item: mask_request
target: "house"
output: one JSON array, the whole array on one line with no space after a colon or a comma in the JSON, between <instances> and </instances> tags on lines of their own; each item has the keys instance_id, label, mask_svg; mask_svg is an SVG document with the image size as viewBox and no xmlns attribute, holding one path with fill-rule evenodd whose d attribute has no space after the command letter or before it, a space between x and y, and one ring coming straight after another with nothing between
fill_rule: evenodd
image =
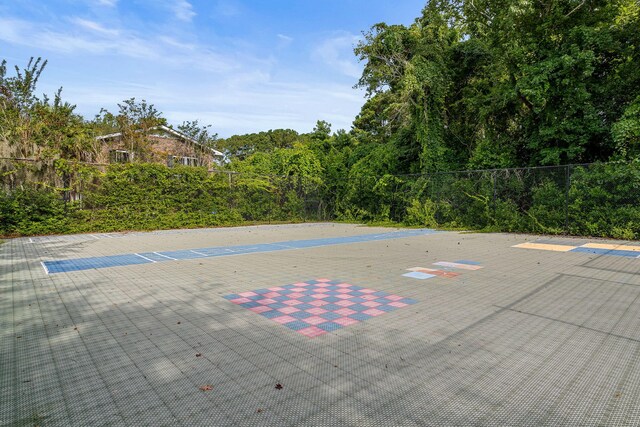
<instances>
[{"instance_id":1,"label":"house","mask_svg":"<svg viewBox=\"0 0 640 427\"><path fill-rule=\"evenodd\" d=\"M129 138L136 141L125 141L121 132L104 135L95 138L101 143L98 153L98 163L125 163L133 161L134 159L154 163L162 163L172 167L176 165L199 166L211 167L220 164L224 157L223 153L205 145L176 130L163 125L150 127L149 132L144 135L139 131L141 138Z\"/></svg>"}]
</instances>

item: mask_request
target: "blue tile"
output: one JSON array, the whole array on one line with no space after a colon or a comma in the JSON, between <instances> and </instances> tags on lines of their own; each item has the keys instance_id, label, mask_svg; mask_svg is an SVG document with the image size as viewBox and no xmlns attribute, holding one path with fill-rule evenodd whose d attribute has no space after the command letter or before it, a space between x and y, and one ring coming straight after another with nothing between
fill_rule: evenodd
<instances>
[{"instance_id":1,"label":"blue tile","mask_svg":"<svg viewBox=\"0 0 640 427\"><path fill-rule=\"evenodd\" d=\"M367 301L368 300L358 297L353 297L348 300L355 303L362 303Z\"/></svg>"},{"instance_id":2,"label":"blue tile","mask_svg":"<svg viewBox=\"0 0 640 427\"><path fill-rule=\"evenodd\" d=\"M333 322L326 322L316 325L316 326L321 329L329 332L334 331L343 327L344 326Z\"/></svg>"},{"instance_id":3,"label":"blue tile","mask_svg":"<svg viewBox=\"0 0 640 427\"><path fill-rule=\"evenodd\" d=\"M282 302L291 300L291 298L287 296L277 296L279 297L275 297L269 298L277 301Z\"/></svg>"},{"instance_id":4,"label":"blue tile","mask_svg":"<svg viewBox=\"0 0 640 427\"><path fill-rule=\"evenodd\" d=\"M328 312L326 313L321 314L318 316L328 320L334 320L342 317L344 317L336 313L330 312Z\"/></svg>"},{"instance_id":5,"label":"blue tile","mask_svg":"<svg viewBox=\"0 0 640 427\"><path fill-rule=\"evenodd\" d=\"M232 294L228 295L222 297L228 300L230 300L240 298L240 296L236 294Z\"/></svg>"},{"instance_id":6,"label":"blue tile","mask_svg":"<svg viewBox=\"0 0 640 427\"><path fill-rule=\"evenodd\" d=\"M399 308L397 307L386 305L382 305L374 308L378 309L382 311L389 312L390 312L395 310Z\"/></svg>"},{"instance_id":7,"label":"blue tile","mask_svg":"<svg viewBox=\"0 0 640 427\"><path fill-rule=\"evenodd\" d=\"M290 322L283 325L295 331L296 331L312 326L303 321L293 321L295 322Z\"/></svg>"},{"instance_id":8,"label":"blue tile","mask_svg":"<svg viewBox=\"0 0 640 427\"><path fill-rule=\"evenodd\" d=\"M378 292L374 292L372 295L383 297L390 295L389 293L382 291L376 291Z\"/></svg>"},{"instance_id":9,"label":"blue tile","mask_svg":"<svg viewBox=\"0 0 640 427\"><path fill-rule=\"evenodd\" d=\"M458 260L453 262L455 262L455 263L471 265L481 265L481 263L476 261L464 260Z\"/></svg>"},{"instance_id":10,"label":"blue tile","mask_svg":"<svg viewBox=\"0 0 640 427\"><path fill-rule=\"evenodd\" d=\"M409 304L414 304L418 302L417 300L409 298L404 298L401 300L398 301L404 303Z\"/></svg>"},{"instance_id":11,"label":"blue tile","mask_svg":"<svg viewBox=\"0 0 640 427\"><path fill-rule=\"evenodd\" d=\"M313 308L316 306L309 304L298 304L300 305L296 305L295 307L301 310L307 310L311 308Z\"/></svg>"},{"instance_id":12,"label":"blue tile","mask_svg":"<svg viewBox=\"0 0 640 427\"><path fill-rule=\"evenodd\" d=\"M270 310L272 311L267 311L260 313L261 315L270 319L281 316L284 314L276 310Z\"/></svg>"},{"instance_id":13,"label":"blue tile","mask_svg":"<svg viewBox=\"0 0 640 427\"><path fill-rule=\"evenodd\" d=\"M273 309L277 309L286 307L288 305L279 302L278 303L274 303L267 305L269 307Z\"/></svg>"},{"instance_id":14,"label":"blue tile","mask_svg":"<svg viewBox=\"0 0 640 427\"><path fill-rule=\"evenodd\" d=\"M352 296L360 296L365 295L364 293L357 291L350 291L348 294Z\"/></svg>"},{"instance_id":15,"label":"blue tile","mask_svg":"<svg viewBox=\"0 0 640 427\"><path fill-rule=\"evenodd\" d=\"M335 311L345 307L343 307L335 304L329 304L319 307L328 311Z\"/></svg>"},{"instance_id":16,"label":"blue tile","mask_svg":"<svg viewBox=\"0 0 640 427\"><path fill-rule=\"evenodd\" d=\"M256 302L252 301L253 302L248 302L240 304L239 305L245 308L251 308L256 307L262 305Z\"/></svg>"},{"instance_id":17,"label":"blue tile","mask_svg":"<svg viewBox=\"0 0 640 427\"><path fill-rule=\"evenodd\" d=\"M297 311L299 312L295 312L288 315L297 319L303 319L314 316L312 314L305 311Z\"/></svg>"},{"instance_id":18,"label":"blue tile","mask_svg":"<svg viewBox=\"0 0 640 427\"><path fill-rule=\"evenodd\" d=\"M354 313L354 314L347 316L350 318L355 319L353 320L363 321L368 319L372 317L372 316L362 313Z\"/></svg>"},{"instance_id":19,"label":"blue tile","mask_svg":"<svg viewBox=\"0 0 640 427\"><path fill-rule=\"evenodd\" d=\"M300 300L298 301L307 302L312 302L318 299L310 296L304 296L296 299Z\"/></svg>"},{"instance_id":20,"label":"blue tile","mask_svg":"<svg viewBox=\"0 0 640 427\"><path fill-rule=\"evenodd\" d=\"M330 303L333 303L341 301L341 299L333 296L329 296L331 297L324 298L323 300Z\"/></svg>"},{"instance_id":21,"label":"blue tile","mask_svg":"<svg viewBox=\"0 0 640 427\"><path fill-rule=\"evenodd\" d=\"M348 308L358 312L367 310L371 308L360 304L355 304L348 307Z\"/></svg>"},{"instance_id":22,"label":"blue tile","mask_svg":"<svg viewBox=\"0 0 640 427\"><path fill-rule=\"evenodd\" d=\"M258 294L265 294L271 292L270 290L266 289L258 289L253 291L254 292Z\"/></svg>"}]
</instances>

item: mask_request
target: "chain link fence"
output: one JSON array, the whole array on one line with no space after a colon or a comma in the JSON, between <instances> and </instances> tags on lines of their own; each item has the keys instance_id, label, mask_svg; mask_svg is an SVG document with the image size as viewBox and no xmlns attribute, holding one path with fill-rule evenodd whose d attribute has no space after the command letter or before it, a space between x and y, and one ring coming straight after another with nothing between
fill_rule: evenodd
<instances>
[{"instance_id":1,"label":"chain link fence","mask_svg":"<svg viewBox=\"0 0 640 427\"><path fill-rule=\"evenodd\" d=\"M269 176L220 170L210 171L199 168L133 164L111 166L79 163L62 165L51 162L37 162L3 159L1 166L4 197L0 204L0 218L4 223L3 234L10 234L9 220L21 217L12 227L17 231L25 224L48 221L51 227L42 229L37 227L29 232L55 232L78 231L74 228L55 229L58 223L76 221L107 221L102 229L115 229L120 226L137 228L207 226L227 223L254 222L321 221L340 219L360 221L392 221L409 225L497 231L584 235L632 239L640 237L640 162L582 164L559 166L463 171L415 175L351 176L327 184L319 177ZM10 201L11 194L30 189L22 199ZM45 203L58 204L49 210ZM50 218L57 214L57 223Z\"/></svg>"}]
</instances>

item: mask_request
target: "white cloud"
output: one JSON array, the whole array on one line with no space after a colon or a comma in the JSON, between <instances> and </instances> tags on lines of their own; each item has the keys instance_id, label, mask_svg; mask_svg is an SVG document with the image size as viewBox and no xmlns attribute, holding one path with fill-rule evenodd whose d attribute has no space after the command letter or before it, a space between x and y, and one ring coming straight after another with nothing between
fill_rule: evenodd
<instances>
[{"instance_id":1,"label":"white cloud","mask_svg":"<svg viewBox=\"0 0 640 427\"><path fill-rule=\"evenodd\" d=\"M104 26L97 22L80 18L79 17L75 17L70 19L71 22L82 28L106 35L117 36L119 32L117 30L104 27Z\"/></svg>"},{"instance_id":2,"label":"white cloud","mask_svg":"<svg viewBox=\"0 0 640 427\"><path fill-rule=\"evenodd\" d=\"M95 3L100 6L113 7L115 7L117 4L118 0L96 0Z\"/></svg>"},{"instance_id":3,"label":"white cloud","mask_svg":"<svg viewBox=\"0 0 640 427\"><path fill-rule=\"evenodd\" d=\"M173 0L174 2L172 6L172 9L175 14L176 18L181 21L187 22L191 22L191 21L196 15L191 4L186 0Z\"/></svg>"},{"instance_id":4,"label":"white cloud","mask_svg":"<svg viewBox=\"0 0 640 427\"><path fill-rule=\"evenodd\" d=\"M361 67L354 58L353 49L361 37L346 33L344 33L325 40L318 46L314 50L312 54L313 58L324 63L330 67L343 74L350 77L359 78L362 72Z\"/></svg>"},{"instance_id":5,"label":"white cloud","mask_svg":"<svg viewBox=\"0 0 640 427\"><path fill-rule=\"evenodd\" d=\"M223 17L229 17L238 16L240 13L240 8L237 2L232 0L218 0L217 4L215 9L217 14Z\"/></svg>"}]
</instances>

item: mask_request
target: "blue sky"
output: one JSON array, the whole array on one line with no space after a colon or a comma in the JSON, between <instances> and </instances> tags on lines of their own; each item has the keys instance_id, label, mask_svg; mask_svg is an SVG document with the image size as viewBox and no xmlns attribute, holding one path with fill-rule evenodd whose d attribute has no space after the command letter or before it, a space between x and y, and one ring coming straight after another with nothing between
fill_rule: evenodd
<instances>
[{"instance_id":1,"label":"blue sky","mask_svg":"<svg viewBox=\"0 0 640 427\"><path fill-rule=\"evenodd\" d=\"M0 2L0 58L7 59L9 65L25 66L31 56L41 56L49 61L37 91L51 94L62 85L64 99L77 105L77 112L90 119L103 107L116 113L118 102L133 97L153 103L173 125L186 120L197 120L212 127L221 137L278 128L291 128L301 132L310 132L318 118L332 123L334 131L341 128L349 129L364 100L362 91L353 88L363 68L351 51L363 32L381 20L390 24L410 24L420 13L425 0L263 0L12 0Z\"/></svg>"}]
</instances>

